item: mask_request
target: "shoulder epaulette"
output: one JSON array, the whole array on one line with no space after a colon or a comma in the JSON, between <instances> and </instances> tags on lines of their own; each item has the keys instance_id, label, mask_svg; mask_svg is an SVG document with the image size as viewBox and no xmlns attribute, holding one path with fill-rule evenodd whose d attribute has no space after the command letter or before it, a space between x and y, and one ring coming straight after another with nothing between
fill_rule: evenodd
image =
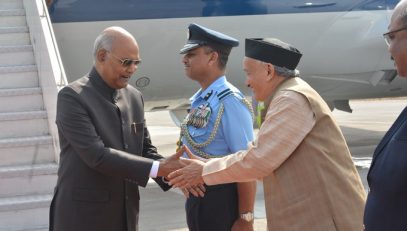
<instances>
[{"instance_id":1,"label":"shoulder epaulette","mask_svg":"<svg viewBox=\"0 0 407 231\"><path fill-rule=\"evenodd\" d=\"M217 94L217 96L220 101L226 97L227 96L233 94L233 91L229 88L226 89Z\"/></svg>"}]
</instances>

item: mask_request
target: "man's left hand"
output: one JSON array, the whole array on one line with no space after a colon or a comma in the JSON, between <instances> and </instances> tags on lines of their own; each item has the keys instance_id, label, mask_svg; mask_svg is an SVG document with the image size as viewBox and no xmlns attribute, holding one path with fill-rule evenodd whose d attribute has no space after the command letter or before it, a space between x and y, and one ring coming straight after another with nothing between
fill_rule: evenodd
<instances>
[{"instance_id":1,"label":"man's left hand","mask_svg":"<svg viewBox=\"0 0 407 231\"><path fill-rule=\"evenodd\" d=\"M204 197L206 190L204 185L200 185L196 186L189 187L183 188L181 188L181 190L186 198L190 198L189 197L190 192L192 194L196 197Z\"/></svg>"}]
</instances>

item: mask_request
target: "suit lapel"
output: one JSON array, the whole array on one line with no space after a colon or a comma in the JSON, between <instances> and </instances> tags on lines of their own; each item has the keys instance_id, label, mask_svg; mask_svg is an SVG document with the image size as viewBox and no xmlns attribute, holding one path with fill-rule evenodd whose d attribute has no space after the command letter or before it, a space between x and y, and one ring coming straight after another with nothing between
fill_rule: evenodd
<instances>
[{"instance_id":1,"label":"suit lapel","mask_svg":"<svg viewBox=\"0 0 407 231\"><path fill-rule=\"evenodd\" d=\"M377 158L382 152L381 153L382 150L393 136L394 134L405 121L406 121L407 117L407 107L405 107L401 114L399 116L393 124L389 130L385 135L378 145L374 152L373 157L372 163L370 168L371 170Z\"/></svg>"},{"instance_id":2,"label":"suit lapel","mask_svg":"<svg viewBox=\"0 0 407 231\"><path fill-rule=\"evenodd\" d=\"M407 117L407 107L406 107L399 116L391 127L390 129L383 138L377 147L374 153L373 157L375 157L378 153L382 152L381 151L384 147L389 141L390 139L402 124L403 124Z\"/></svg>"}]
</instances>

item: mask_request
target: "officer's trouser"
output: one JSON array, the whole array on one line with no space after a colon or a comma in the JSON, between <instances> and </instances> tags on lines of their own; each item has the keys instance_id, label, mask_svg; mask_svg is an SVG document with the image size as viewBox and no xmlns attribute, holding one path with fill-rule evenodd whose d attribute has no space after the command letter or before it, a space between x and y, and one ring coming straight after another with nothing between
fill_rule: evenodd
<instances>
[{"instance_id":1,"label":"officer's trouser","mask_svg":"<svg viewBox=\"0 0 407 231\"><path fill-rule=\"evenodd\" d=\"M204 198L196 197L191 194L185 205L187 221L188 227L190 231L230 231L233 224L238 217L238 201L237 186L235 182L231 184L227 184L211 186L205 185L206 190Z\"/></svg>"}]
</instances>

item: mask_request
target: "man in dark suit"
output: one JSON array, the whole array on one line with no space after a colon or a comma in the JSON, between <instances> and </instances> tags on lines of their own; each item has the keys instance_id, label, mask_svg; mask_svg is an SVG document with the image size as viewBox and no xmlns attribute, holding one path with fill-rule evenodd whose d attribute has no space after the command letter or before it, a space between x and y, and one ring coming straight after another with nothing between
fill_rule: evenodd
<instances>
[{"instance_id":1,"label":"man in dark suit","mask_svg":"<svg viewBox=\"0 0 407 231\"><path fill-rule=\"evenodd\" d=\"M140 56L137 42L131 34L122 28L118 27L111 27L104 30L97 38L94 45L94 66L90 73L65 87L59 92L57 104L57 113L56 122L58 126L61 150L58 179L50 211L50 230L61 231L138 231L139 195L138 186L146 186L149 177L165 176L172 170L181 166L177 158L181 155L182 149L178 154L163 160L152 143L145 123L142 94L127 83L136 70L140 62ZM156 178L156 182L165 190L169 189L168 185Z\"/></svg>"},{"instance_id":2,"label":"man in dark suit","mask_svg":"<svg viewBox=\"0 0 407 231\"><path fill-rule=\"evenodd\" d=\"M364 218L365 229L368 231L402 231L407 230L407 129L407 108L405 108L391 127L379 144L374 152L371 166L367 178L370 188L366 204ZM384 37L389 47L389 51L394 61L399 76L403 77L407 77L407 0L402 0L397 5L393 13L389 27L389 32L385 33Z\"/></svg>"}]
</instances>

